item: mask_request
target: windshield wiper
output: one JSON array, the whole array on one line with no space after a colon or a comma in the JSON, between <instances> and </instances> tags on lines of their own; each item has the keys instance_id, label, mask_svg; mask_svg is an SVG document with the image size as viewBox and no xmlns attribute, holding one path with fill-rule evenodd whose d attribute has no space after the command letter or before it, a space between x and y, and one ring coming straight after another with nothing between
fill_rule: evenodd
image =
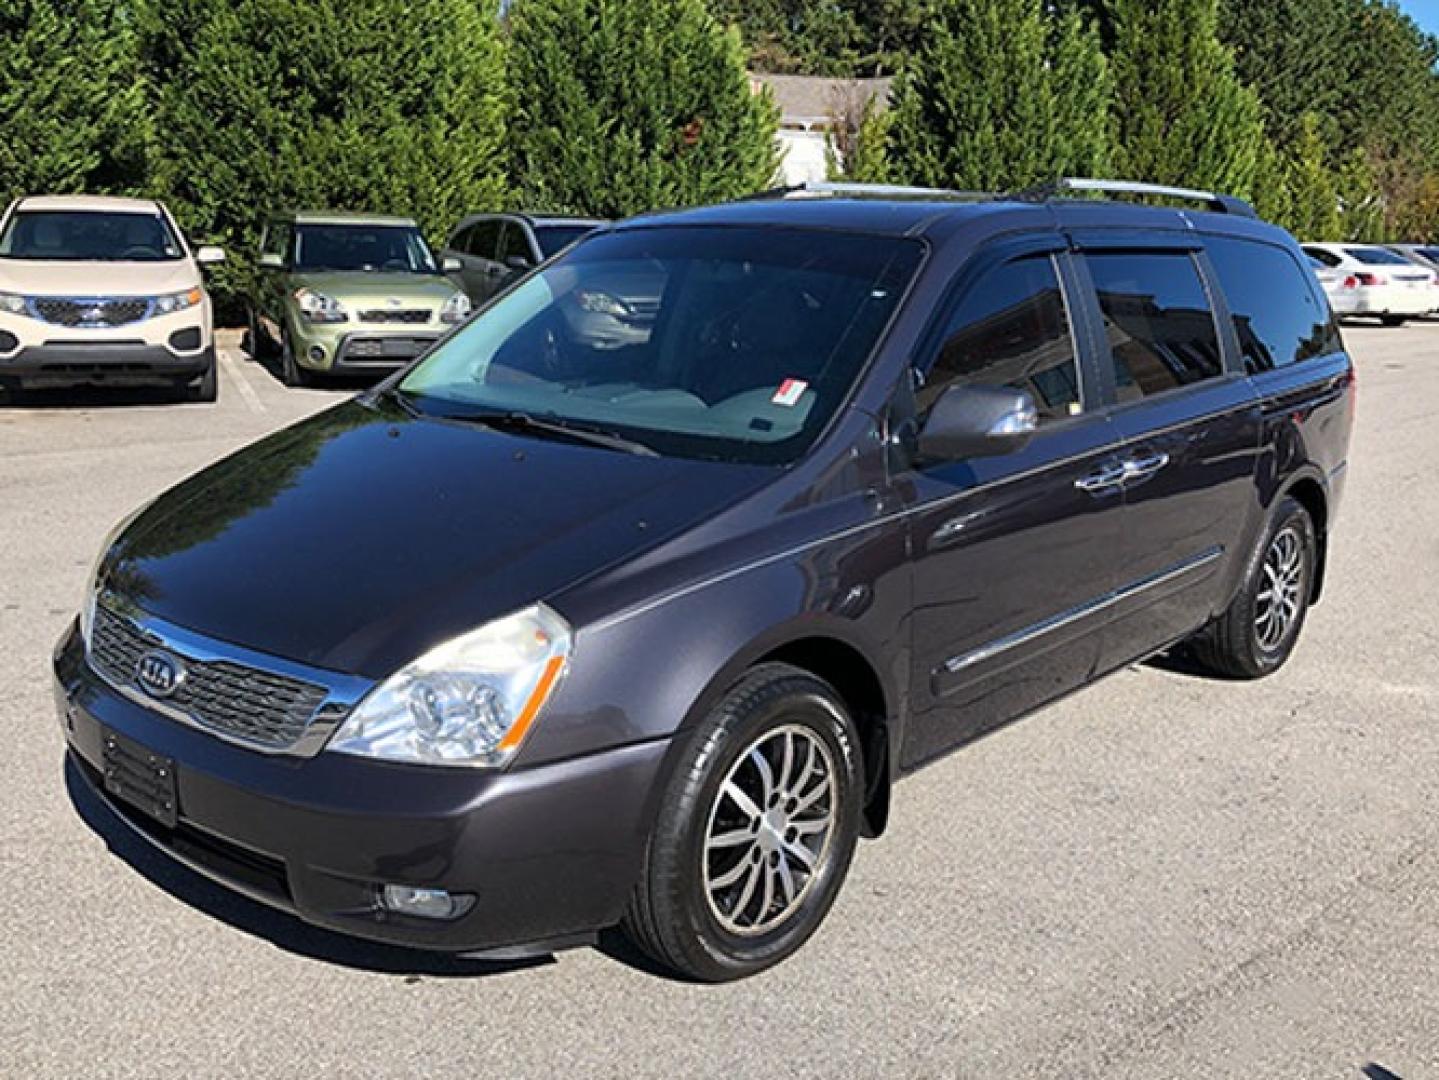
<instances>
[{"instance_id":1,"label":"windshield wiper","mask_svg":"<svg viewBox=\"0 0 1439 1080\"><path fill-rule=\"evenodd\" d=\"M473 422L501 430L519 431L558 437L589 445L639 456L654 457L660 456L652 447L609 431L567 421L540 417L518 410L469 411L454 415L444 415L445 419Z\"/></svg>"}]
</instances>

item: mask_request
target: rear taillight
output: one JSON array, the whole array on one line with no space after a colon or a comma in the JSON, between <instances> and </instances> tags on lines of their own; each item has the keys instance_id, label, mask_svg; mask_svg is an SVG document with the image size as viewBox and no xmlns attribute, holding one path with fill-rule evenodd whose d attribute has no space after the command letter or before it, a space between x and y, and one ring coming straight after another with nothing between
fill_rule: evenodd
<instances>
[{"instance_id":1,"label":"rear taillight","mask_svg":"<svg viewBox=\"0 0 1439 1080\"><path fill-rule=\"evenodd\" d=\"M1387 280L1383 275L1373 273L1361 272L1353 275L1358 281L1359 285L1368 287L1381 286L1386 284Z\"/></svg>"},{"instance_id":2,"label":"rear taillight","mask_svg":"<svg viewBox=\"0 0 1439 1080\"><path fill-rule=\"evenodd\" d=\"M1348 275L1343 281L1341 287L1345 289L1354 289L1359 287L1360 283L1359 278L1354 275Z\"/></svg>"}]
</instances>

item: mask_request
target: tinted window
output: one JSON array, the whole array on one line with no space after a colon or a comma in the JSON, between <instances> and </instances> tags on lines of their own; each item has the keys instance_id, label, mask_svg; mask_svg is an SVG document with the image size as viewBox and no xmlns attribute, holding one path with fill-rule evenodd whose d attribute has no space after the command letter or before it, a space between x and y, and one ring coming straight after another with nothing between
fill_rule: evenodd
<instances>
[{"instance_id":1,"label":"tinted window","mask_svg":"<svg viewBox=\"0 0 1439 1080\"><path fill-rule=\"evenodd\" d=\"M1367 265L1409 265L1409 261L1396 253L1377 247L1348 247L1343 250L1352 258Z\"/></svg>"},{"instance_id":2,"label":"tinted window","mask_svg":"<svg viewBox=\"0 0 1439 1080\"><path fill-rule=\"evenodd\" d=\"M467 252L473 227L456 230L450 237L445 246L447 250L462 253Z\"/></svg>"},{"instance_id":3,"label":"tinted window","mask_svg":"<svg viewBox=\"0 0 1439 1080\"><path fill-rule=\"evenodd\" d=\"M1049 255L1015 261L991 270L969 289L949 322L940 351L917 398L920 411L926 413L946 388L957 383L1012 387L1029 391L1034 397L1043 419L1061 419L1081 411L1078 374L1069 322L1054 265Z\"/></svg>"},{"instance_id":4,"label":"tinted window","mask_svg":"<svg viewBox=\"0 0 1439 1080\"><path fill-rule=\"evenodd\" d=\"M1331 268L1339 265L1343 260L1338 256L1324 249L1307 247L1302 250L1312 258L1316 260L1323 265Z\"/></svg>"},{"instance_id":5,"label":"tinted window","mask_svg":"<svg viewBox=\"0 0 1439 1080\"><path fill-rule=\"evenodd\" d=\"M0 257L25 260L61 261L152 262L179 260L183 254L179 241L164 218L152 212L49 211L21 211L12 216L0 241Z\"/></svg>"},{"instance_id":6,"label":"tinted window","mask_svg":"<svg viewBox=\"0 0 1439 1080\"><path fill-rule=\"evenodd\" d=\"M503 223L497 220L487 220L474 225L469 234L466 250L467 254L494 262L498 250L500 229Z\"/></svg>"},{"instance_id":7,"label":"tinted window","mask_svg":"<svg viewBox=\"0 0 1439 1080\"><path fill-rule=\"evenodd\" d=\"M1416 250L1425 258L1435 262L1439 262L1439 247L1422 247Z\"/></svg>"},{"instance_id":8,"label":"tinted window","mask_svg":"<svg viewBox=\"0 0 1439 1080\"><path fill-rule=\"evenodd\" d=\"M1300 266L1285 250L1266 244L1227 238L1210 238L1207 243L1209 255L1232 313L1247 371L1255 373L1285 366L1328 352L1330 314L1321 308Z\"/></svg>"},{"instance_id":9,"label":"tinted window","mask_svg":"<svg viewBox=\"0 0 1439 1080\"><path fill-rule=\"evenodd\" d=\"M543 257L548 259L570 244L592 231L595 226L589 225L546 226L536 229L536 239Z\"/></svg>"},{"instance_id":10,"label":"tinted window","mask_svg":"<svg viewBox=\"0 0 1439 1080\"><path fill-rule=\"evenodd\" d=\"M674 226L628 230L595 238L572 249L509 291L432 351L399 385L418 410L462 419L516 411L574 426L616 432L667 454L747 462L785 462L802 453L848 396L922 259L923 247L913 240L776 228Z\"/></svg>"},{"instance_id":11,"label":"tinted window","mask_svg":"<svg viewBox=\"0 0 1439 1080\"><path fill-rule=\"evenodd\" d=\"M290 225L286 222L274 222L267 228L262 246L262 253L277 256L288 264L290 251Z\"/></svg>"},{"instance_id":12,"label":"tinted window","mask_svg":"<svg viewBox=\"0 0 1439 1080\"><path fill-rule=\"evenodd\" d=\"M1126 401L1163 392L1221 374L1222 362L1214 319L1196 265L1187 254L1091 254L1087 260L1095 284L1113 359L1119 401Z\"/></svg>"},{"instance_id":13,"label":"tinted window","mask_svg":"<svg viewBox=\"0 0 1439 1080\"><path fill-rule=\"evenodd\" d=\"M526 263L533 263L533 256L530 245L523 226L513 222L505 224L501 246L501 253L499 261L506 262L512 258L524 259Z\"/></svg>"}]
</instances>

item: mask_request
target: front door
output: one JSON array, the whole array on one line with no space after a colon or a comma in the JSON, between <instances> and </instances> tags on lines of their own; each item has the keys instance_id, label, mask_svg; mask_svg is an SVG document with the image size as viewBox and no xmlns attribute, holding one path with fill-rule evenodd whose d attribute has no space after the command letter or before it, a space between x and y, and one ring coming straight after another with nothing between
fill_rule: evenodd
<instances>
[{"instance_id":1,"label":"front door","mask_svg":"<svg viewBox=\"0 0 1439 1080\"><path fill-rule=\"evenodd\" d=\"M1030 391L1040 408L1041 428L1025 450L999 457L916 465L897 478L914 500L909 514L913 585L911 717L902 752L902 765L910 768L1081 685L1092 673L1100 655L1099 632L1119 571L1122 492L1110 483L1118 471L1117 436L1105 413L1084 329L1072 318L1075 283L1062 240L1057 235L1034 238L1023 245L982 253L962 273L955 299L920 366L926 373L914 407L920 421L944 389L957 383L1014 386Z\"/></svg>"}]
</instances>

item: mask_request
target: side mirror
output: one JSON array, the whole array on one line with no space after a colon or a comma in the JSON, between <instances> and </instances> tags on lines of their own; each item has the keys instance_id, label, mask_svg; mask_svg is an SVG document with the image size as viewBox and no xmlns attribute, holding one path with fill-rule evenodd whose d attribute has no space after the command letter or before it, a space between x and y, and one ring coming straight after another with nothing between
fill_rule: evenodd
<instances>
[{"instance_id":1,"label":"side mirror","mask_svg":"<svg viewBox=\"0 0 1439 1080\"><path fill-rule=\"evenodd\" d=\"M442 272L448 274L461 272L463 268L462 264L459 258L452 256L447 256L442 259Z\"/></svg>"},{"instance_id":2,"label":"side mirror","mask_svg":"<svg viewBox=\"0 0 1439 1080\"><path fill-rule=\"evenodd\" d=\"M198 265L216 265L226 261L226 254L223 249L217 246L207 246L199 247L195 254L195 259Z\"/></svg>"},{"instance_id":3,"label":"side mirror","mask_svg":"<svg viewBox=\"0 0 1439 1080\"><path fill-rule=\"evenodd\" d=\"M285 267L283 258L279 255L274 253L265 253L260 255L257 261L258 268L262 270L275 271L283 271Z\"/></svg>"},{"instance_id":4,"label":"side mirror","mask_svg":"<svg viewBox=\"0 0 1439 1080\"><path fill-rule=\"evenodd\" d=\"M922 458L933 460L952 460L1003 455L1021 450L1028 444L1038 427L1038 408L1030 392L1005 387L953 386L943 393L932 408L918 435L918 451Z\"/></svg>"},{"instance_id":5,"label":"side mirror","mask_svg":"<svg viewBox=\"0 0 1439 1080\"><path fill-rule=\"evenodd\" d=\"M517 271L527 271L532 267L532 263L528 258L518 255L510 255L505 260L505 264L509 269Z\"/></svg>"}]
</instances>

